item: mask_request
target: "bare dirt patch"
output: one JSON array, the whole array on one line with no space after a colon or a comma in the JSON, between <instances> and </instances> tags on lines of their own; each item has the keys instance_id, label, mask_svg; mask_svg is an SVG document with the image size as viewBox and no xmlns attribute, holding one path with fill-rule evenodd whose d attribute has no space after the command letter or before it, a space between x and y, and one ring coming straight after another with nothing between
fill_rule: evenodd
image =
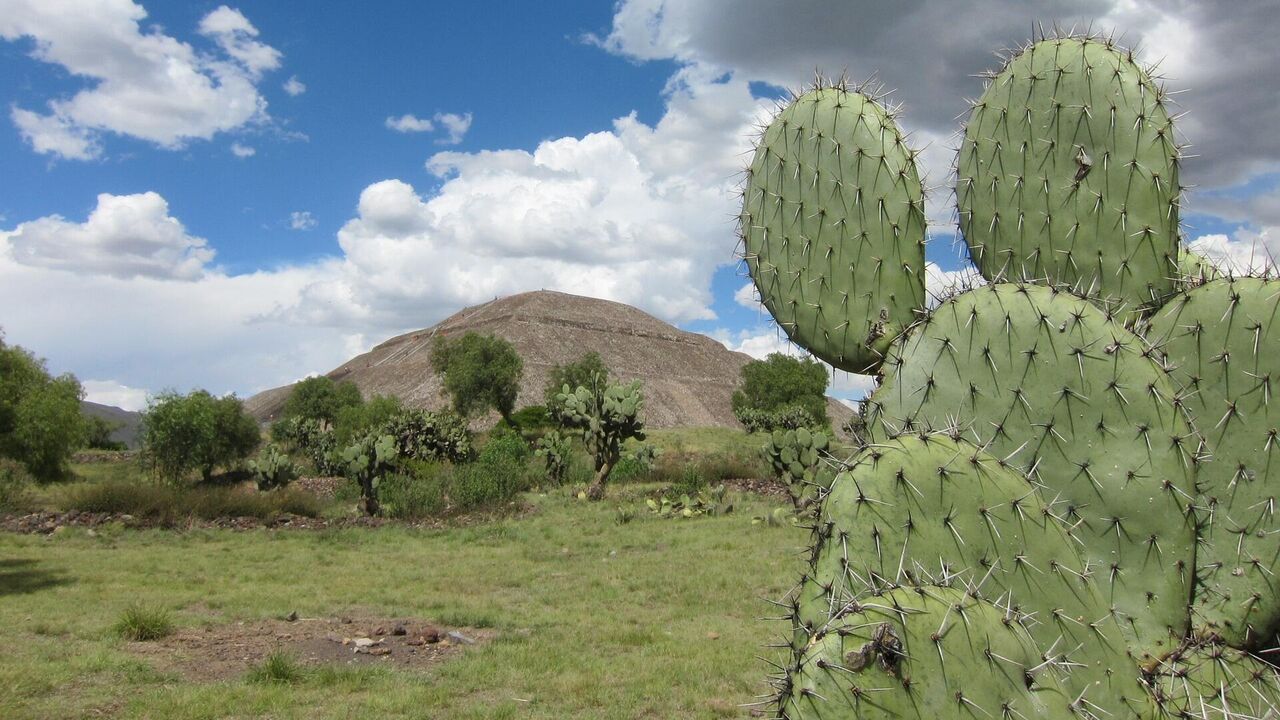
<instances>
[{"instance_id":1,"label":"bare dirt patch","mask_svg":"<svg viewBox=\"0 0 1280 720\"><path fill-rule=\"evenodd\" d=\"M377 665L404 670L422 672L459 653L492 639L496 633L489 629L449 628L421 620L365 618L299 618L293 621L283 620L246 621L205 627L183 628L160 641L126 643L130 652L149 661L159 670L179 674L189 681L209 682L242 677L274 651L290 652L302 666L340 665L353 666Z\"/></svg>"}]
</instances>

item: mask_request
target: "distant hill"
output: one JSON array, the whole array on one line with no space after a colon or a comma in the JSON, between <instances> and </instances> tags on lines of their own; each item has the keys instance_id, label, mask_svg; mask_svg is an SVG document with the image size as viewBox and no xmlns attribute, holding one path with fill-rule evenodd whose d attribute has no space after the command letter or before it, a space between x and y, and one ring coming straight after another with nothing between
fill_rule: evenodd
<instances>
[{"instance_id":1,"label":"distant hill","mask_svg":"<svg viewBox=\"0 0 1280 720\"><path fill-rule=\"evenodd\" d=\"M470 331L499 336L514 344L525 366L516 407L543 403L542 393L552 368L575 360L591 350L599 353L615 379L643 381L646 423L651 427L739 426L731 411L730 398L740 382L740 370L751 356L731 351L709 337L679 329L626 304L550 291L536 291L511 296L462 310L433 327L392 338L326 374L336 381L354 381L366 398L376 394L397 396L409 407L436 409L447 405L438 376L433 373L428 359L435 336L454 336ZM263 391L245 401L246 409L262 422L277 420L293 385ZM852 410L831 399L827 411L836 426L851 416Z\"/></svg>"},{"instance_id":2,"label":"distant hill","mask_svg":"<svg viewBox=\"0 0 1280 720\"><path fill-rule=\"evenodd\" d=\"M120 408L86 401L81 401L81 410L83 414L104 419L108 422L120 426L110 434L110 438L115 441L124 443L130 449L137 449L140 444L141 421L142 415L137 412L127 411Z\"/></svg>"}]
</instances>

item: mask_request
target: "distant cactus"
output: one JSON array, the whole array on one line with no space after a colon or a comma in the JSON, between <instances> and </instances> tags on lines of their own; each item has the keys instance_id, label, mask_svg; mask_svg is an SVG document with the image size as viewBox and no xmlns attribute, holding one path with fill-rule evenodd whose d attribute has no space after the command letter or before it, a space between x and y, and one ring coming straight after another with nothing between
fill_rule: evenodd
<instances>
[{"instance_id":1,"label":"distant cactus","mask_svg":"<svg viewBox=\"0 0 1280 720\"><path fill-rule=\"evenodd\" d=\"M341 454L346 476L357 483L360 489L365 513L370 516L379 514L378 488L383 477L391 471L398 458L398 452L395 438L390 435L369 434L356 443L344 449Z\"/></svg>"},{"instance_id":2,"label":"distant cactus","mask_svg":"<svg viewBox=\"0 0 1280 720\"><path fill-rule=\"evenodd\" d=\"M607 386L597 378L590 388L583 386L572 389L565 384L557 398L560 420L563 426L580 432L588 451L594 459L595 475L586 493L589 499L596 500L603 498L605 482L621 456L622 443L631 438L644 441L642 410L643 400L639 380L626 385L612 384Z\"/></svg>"},{"instance_id":3,"label":"distant cactus","mask_svg":"<svg viewBox=\"0 0 1280 720\"><path fill-rule=\"evenodd\" d=\"M563 485L569 469L572 448L569 439L556 430L552 430L543 435L536 443L535 455L544 461L546 478L549 483L555 486Z\"/></svg>"},{"instance_id":4,"label":"distant cactus","mask_svg":"<svg viewBox=\"0 0 1280 720\"><path fill-rule=\"evenodd\" d=\"M774 430L762 448L763 457L770 463L776 474L786 485L796 510L810 509L824 491L829 488L835 474L831 466L824 463L824 457L829 447L829 439L826 433L820 430L801 427L797 429Z\"/></svg>"},{"instance_id":5,"label":"distant cactus","mask_svg":"<svg viewBox=\"0 0 1280 720\"><path fill-rule=\"evenodd\" d=\"M767 305L790 338L840 367L875 369L880 385L865 403L858 450L819 494L809 566L788 600L792 657L775 681L778 718L1260 718L1280 715L1280 675L1265 659L1280 647L1280 528L1275 499L1280 488L1280 411L1269 402L1280 367L1280 280L1230 276L1179 245L1179 152L1164 90L1111 41L1068 36L1029 44L994 75L973 108L958 154L959 223L971 256L990 285L947 296L927 315L919 303L914 156L873 99L839 85L797 97L767 128L747 176L742 221L746 262ZM772 443L776 462L793 477L808 472L799 435Z\"/></svg>"},{"instance_id":6,"label":"distant cactus","mask_svg":"<svg viewBox=\"0 0 1280 720\"><path fill-rule=\"evenodd\" d=\"M257 458L248 462L248 469L254 474L258 489L262 492L285 486L297 477L295 465L290 457L273 444L268 444Z\"/></svg>"}]
</instances>

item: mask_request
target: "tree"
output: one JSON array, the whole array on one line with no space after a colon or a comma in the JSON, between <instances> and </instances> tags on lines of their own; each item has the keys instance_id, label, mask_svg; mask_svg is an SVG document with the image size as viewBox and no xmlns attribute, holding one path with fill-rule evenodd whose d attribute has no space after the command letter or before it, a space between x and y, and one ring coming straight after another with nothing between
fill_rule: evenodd
<instances>
[{"instance_id":1,"label":"tree","mask_svg":"<svg viewBox=\"0 0 1280 720\"><path fill-rule=\"evenodd\" d=\"M358 387L350 381L337 382L326 376L317 376L304 379L295 385L286 402L283 413L286 418L301 419L313 419L332 426L343 409L360 405L363 401Z\"/></svg>"},{"instance_id":2,"label":"tree","mask_svg":"<svg viewBox=\"0 0 1280 720\"><path fill-rule=\"evenodd\" d=\"M333 425L333 432L338 445L344 447L351 444L364 435L386 424L393 418L404 412L403 404L397 396L375 395L366 402L341 408L338 413Z\"/></svg>"},{"instance_id":3,"label":"tree","mask_svg":"<svg viewBox=\"0 0 1280 720\"><path fill-rule=\"evenodd\" d=\"M544 391L544 402L550 414L554 417L560 410L557 398L566 384L571 390L580 387L591 387L593 382L599 381L607 386L609 379L609 370L598 353L592 350L577 360L564 365L557 365L550 371L547 384Z\"/></svg>"},{"instance_id":4,"label":"tree","mask_svg":"<svg viewBox=\"0 0 1280 720\"><path fill-rule=\"evenodd\" d=\"M0 457L7 457L22 463L36 479L53 480L67 475L71 453L84 445L88 429L79 407L84 393L77 379L68 373L54 378L49 374L44 362L19 346L7 346L0 337Z\"/></svg>"},{"instance_id":5,"label":"tree","mask_svg":"<svg viewBox=\"0 0 1280 720\"><path fill-rule=\"evenodd\" d=\"M827 422L825 393L828 382L827 372L824 366L812 357L797 358L779 353L772 353L764 360L754 360L743 366L741 373L743 380L742 388L733 395L732 405L735 410L748 409L770 411L793 407L803 408L822 424Z\"/></svg>"},{"instance_id":6,"label":"tree","mask_svg":"<svg viewBox=\"0 0 1280 720\"><path fill-rule=\"evenodd\" d=\"M157 475L172 482L180 481L190 471L199 469L204 480L209 480L215 467L228 465L245 458L257 447L261 437L256 421L244 411L241 401L233 395L216 398L206 391L198 390L184 396L173 392L163 393L151 401L142 421L143 458Z\"/></svg>"},{"instance_id":7,"label":"tree","mask_svg":"<svg viewBox=\"0 0 1280 720\"><path fill-rule=\"evenodd\" d=\"M430 359L434 372L443 376L444 387L451 397L455 411L466 418L492 407L509 423L519 389L519 383L522 373L522 360L511 343L495 336L483 336L474 332L469 332L455 339L437 336Z\"/></svg>"}]
</instances>

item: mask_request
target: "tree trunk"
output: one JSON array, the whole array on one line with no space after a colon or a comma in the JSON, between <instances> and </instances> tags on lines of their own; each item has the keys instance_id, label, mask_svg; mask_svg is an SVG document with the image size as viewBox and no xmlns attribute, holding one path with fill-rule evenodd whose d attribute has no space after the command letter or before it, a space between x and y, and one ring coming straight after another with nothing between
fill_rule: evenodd
<instances>
[{"instance_id":1,"label":"tree trunk","mask_svg":"<svg viewBox=\"0 0 1280 720\"><path fill-rule=\"evenodd\" d=\"M372 478L362 482L362 491L364 502L364 509L366 514L371 517L377 515L380 509L373 485Z\"/></svg>"},{"instance_id":2,"label":"tree trunk","mask_svg":"<svg viewBox=\"0 0 1280 720\"><path fill-rule=\"evenodd\" d=\"M605 462L602 466L598 468L595 476L587 491L587 496L589 500L598 501L603 499L605 491L605 484L607 477L611 471L613 463Z\"/></svg>"}]
</instances>

